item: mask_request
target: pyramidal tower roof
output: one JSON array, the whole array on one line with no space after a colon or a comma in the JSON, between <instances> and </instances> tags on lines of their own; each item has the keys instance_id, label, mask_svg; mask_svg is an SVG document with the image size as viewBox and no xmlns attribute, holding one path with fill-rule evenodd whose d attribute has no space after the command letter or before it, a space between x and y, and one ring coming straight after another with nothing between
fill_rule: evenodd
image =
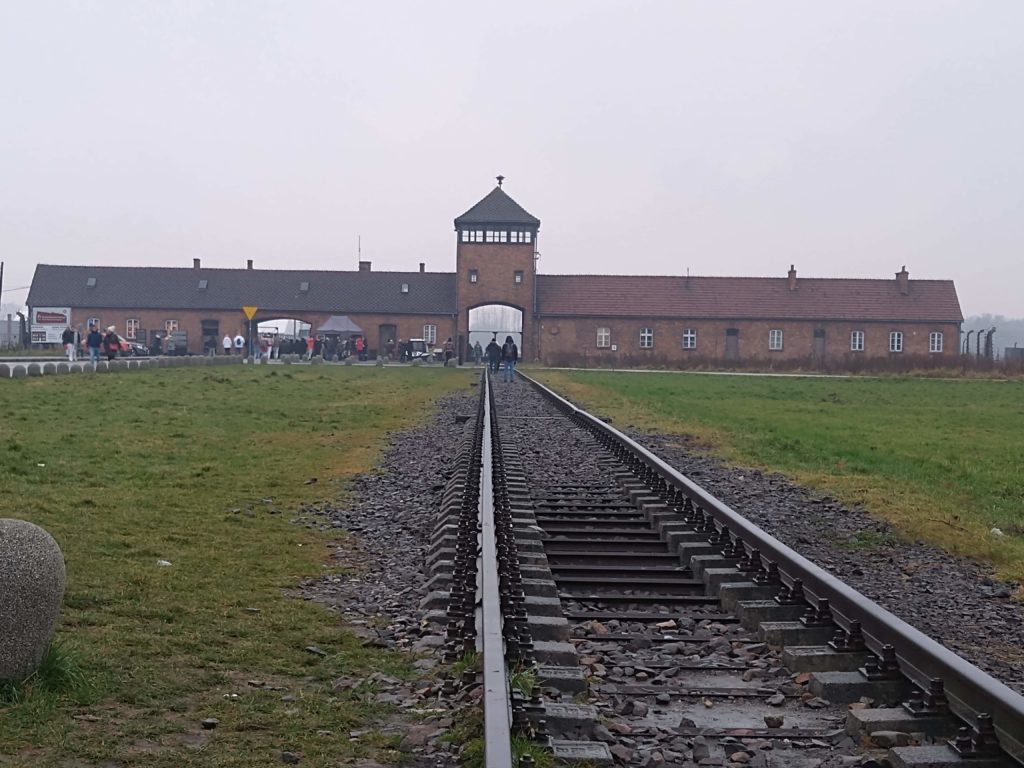
<instances>
[{"instance_id":1,"label":"pyramidal tower roof","mask_svg":"<svg viewBox=\"0 0 1024 768\"><path fill-rule=\"evenodd\" d=\"M498 185L487 195L470 209L454 220L456 228L475 224L527 225L539 227L541 221L525 210L502 189L503 176L498 176Z\"/></svg>"}]
</instances>

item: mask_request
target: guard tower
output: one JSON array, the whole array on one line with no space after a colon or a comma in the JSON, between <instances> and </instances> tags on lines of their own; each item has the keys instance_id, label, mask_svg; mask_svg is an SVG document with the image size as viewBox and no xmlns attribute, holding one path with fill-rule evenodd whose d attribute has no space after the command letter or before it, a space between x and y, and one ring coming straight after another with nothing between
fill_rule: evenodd
<instances>
[{"instance_id":1,"label":"guard tower","mask_svg":"<svg viewBox=\"0 0 1024 768\"><path fill-rule=\"evenodd\" d=\"M467 359L469 332L469 310L488 305L504 305L522 311L522 330L521 357L534 358L538 351L535 334L536 322L536 247L540 221L525 210L502 189L504 177L499 175L497 186L473 207L454 220L457 242L457 274L458 348L461 359Z\"/></svg>"}]
</instances>

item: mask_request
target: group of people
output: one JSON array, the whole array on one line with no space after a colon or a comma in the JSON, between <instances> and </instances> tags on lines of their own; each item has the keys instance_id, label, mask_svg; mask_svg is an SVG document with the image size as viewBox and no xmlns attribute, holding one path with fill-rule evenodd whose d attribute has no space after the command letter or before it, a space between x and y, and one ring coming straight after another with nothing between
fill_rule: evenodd
<instances>
[{"instance_id":1,"label":"group of people","mask_svg":"<svg viewBox=\"0 0 1024 768\"><path fill-rule=\"evenodd\" d=\"M225 334L221 343L224 355L231 355L233 350L235 355L245 355L246 339L240 332L233 337L229 334Z\"/></svg>"},{"instance_id":2,"label":"group of people","mask_svg":"<svg viewBox=\"0 0 1024 768\"><path fill-rule=\"evenodd\" d=\"M514 382L515 367L518 361L518 348L511 335L507 336L503 345L498 346L496 333L484 351L478 341L474 346L474 354L476 361L480 363L485 353L489 370L496 373L501 368L503 382Z\"/></svg>"},{"instance_id":3,"label":"group of people","mask_svg":"<svg viewBox=\"0 0 1024 768\"><path fill-rule=\"evenodd\" d=\"M69 325L62 333L62 344L69 362L77 362L78 348L84 341L90 362L94 364L98 363L102 353L107 356L108 361L115 359L121 348L121 340L117 333L115 326L108 326L103 334L96 325L91 325L83 340L81 328L73 328Z\"/></svg>"}]
</instances>

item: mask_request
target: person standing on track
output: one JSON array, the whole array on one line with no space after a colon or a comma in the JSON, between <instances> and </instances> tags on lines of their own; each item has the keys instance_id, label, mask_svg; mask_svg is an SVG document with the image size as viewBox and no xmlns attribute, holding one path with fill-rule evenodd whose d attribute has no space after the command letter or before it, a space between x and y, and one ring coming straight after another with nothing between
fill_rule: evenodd
<instances>
[{"instance_id":1,"label":"person standing on track","mask_svg":"<svg viewBox=\"0 0 1024 768\"><path fill-rule=\"evenodd\" d=\"M518 359L518 349L512 337L508 335L501 349L501 353L503 365L503 371L502 380L507 383L512 383L514 380L515 366Z\"/></svg>"},{"instance_id":2,"label":"person standing on track","mask_svg":"<svg viewBox=\"0 0 1024 768\"><path fill-rule=\"evenodd\" d=\"M501 347L497 344L495 335L486 348L486 354L490 371L496 373L499 367L501 356Z\"/></svg>"},{"instance_id":3,"label":"person standing on track","mask_svg":"<svg viewBox=\"0 0 1024 768\"><path fill-rule=\"evenodd\" d=\"M228 357L231 353L232 347L233 346L232 339L230 335L226 333L222 340L223 354Z\"/></svg>"}]
</instances>

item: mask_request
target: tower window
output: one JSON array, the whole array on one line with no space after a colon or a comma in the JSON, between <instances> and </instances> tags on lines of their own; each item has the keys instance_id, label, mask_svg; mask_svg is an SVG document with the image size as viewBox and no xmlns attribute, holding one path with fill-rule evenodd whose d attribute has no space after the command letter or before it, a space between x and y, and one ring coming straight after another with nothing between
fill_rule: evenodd
<instances>
[{"instance_id":1,"label":"tower window","mask_svg":"<svg viewBox=\"0 0 1024 768\"><path fill-rule=\"evenodd\" d=\"M484 231L480 230L461 230L461 238L462 242L484 242Z\"/></svg>"},{"instance_id":2,"label":"tower window","mask_svg":"<svg viewBox=\"0 0 1024 768\"><path fill-rule=\"evenodd\" d=\"M510 234L510 241L513 243L531 243L531 231L512 231Z\"/></svg>"},{"instance_id":3,"label":"tower window","mask_svg":"<svg viewBox=\"0 0 1024 768\"><path fill-rule=\"evenodd\" d=\"M524 279L524 272L520 270L516 270L514 273L514 282L517 284L522 284Z\"/></svg>"},{"instance_id":4,"label":"tower window","mask_svg":"<svg viewBox=\"0 0 1024 768\"><path fill-rule=\"evenodd\" d=\"M477 269L470 269L469 272L469 283L478 283L479 278Z\"/></svg>"},{"instance_id":5,"label":"tower window","mask_svg":"<svg viewBox=\"0 0 1024 768\"><path fill-rule=\"evenodd\" d=\"M485 241L489 243L503 243L508 241L508 232L505 230L487 230L485 233Z\"/></svg>"}]
</instances>

